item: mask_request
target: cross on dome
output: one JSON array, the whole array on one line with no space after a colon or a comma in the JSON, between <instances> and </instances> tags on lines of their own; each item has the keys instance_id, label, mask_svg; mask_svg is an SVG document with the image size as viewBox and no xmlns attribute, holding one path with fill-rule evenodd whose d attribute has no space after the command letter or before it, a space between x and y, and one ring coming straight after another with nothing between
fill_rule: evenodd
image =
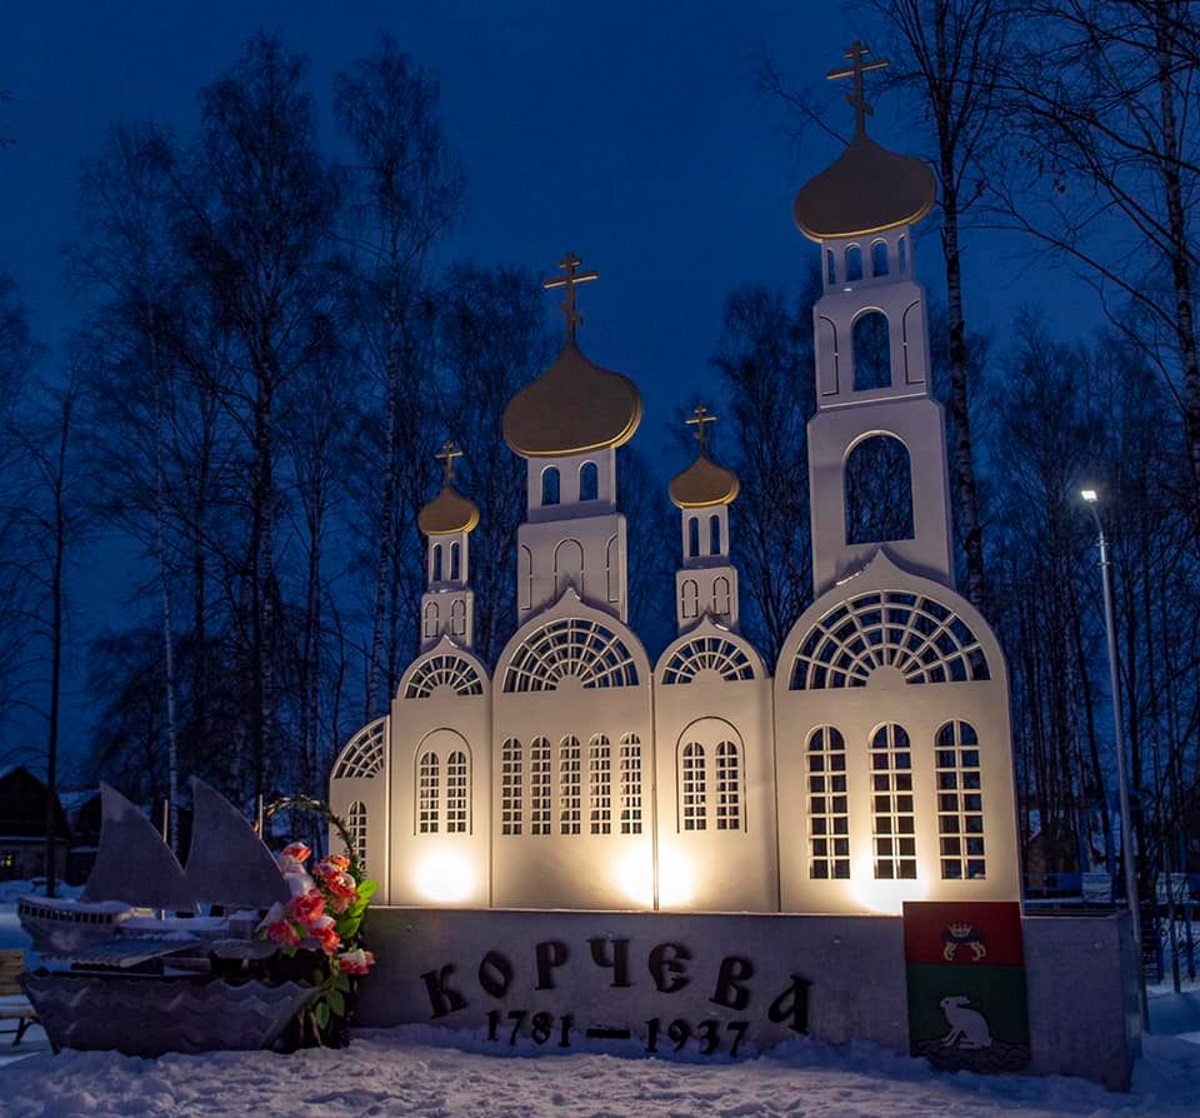
<instances>
[{"instance_id":1,"label":"cross on dome","mask_svg":"<svg viewBox=\"0 0 1200 1118\"><path fill-rule=\"evenodd\" d=\"M444 470L444 484L448 486L453 482L454 459L464 456L464 452L457 447L453 440L447 439L443 445L442 450L434 457L443 462Z\"/></svg>"},{"instance_id":2,"label":"cross on dome","mask_svg":"<svg viewBox=\"0 0 1200 1118\"><path fill-rule=\"evenodd\" d=\"M716 421L718 417L710 413L705 405L701 403L696 406L693 417L685 421L687 425L696 427L696 434L699 444L699 451L700 455L706 455L706 436L705 425Z\"/></svg>"},{"instance_id":3,"label":"cross on dome","mask_svg":"<svg viewBox=\"0 0 1200 1118\"><path fill-rule=\"evenodd\" d=\"M575 271L583 261L573 252L568 252L557 266L566 271L566 276L545 280L542 287L548 291L560 287L566 287L566 298L560 306L565 315L567 327L567 345L574 345L577 326L583 322L583 316L577 312L575 288L577 284L594 280L599 278L597 271L581 272Z\"/></svg>"},{"instance_id":4,"label":"cross on dome","mask_svg":"<svg viewBox=\"0 0 1200 1118\"><path fill-rule=\"evenodd\" d=\"M873 115L875 109L865 100L863 77L865 73L887 67L889 61L880 59L864 63L864 57L870 52L870 48L860 41L856 39L845 52L845 57L852 60L849 67L828 72L826 76L828 81L852 77L854 82L853 92L846 95L846 100L856 111L856 135L865 135L865 119L867 115Z\"/></svg>"}]
</instances>

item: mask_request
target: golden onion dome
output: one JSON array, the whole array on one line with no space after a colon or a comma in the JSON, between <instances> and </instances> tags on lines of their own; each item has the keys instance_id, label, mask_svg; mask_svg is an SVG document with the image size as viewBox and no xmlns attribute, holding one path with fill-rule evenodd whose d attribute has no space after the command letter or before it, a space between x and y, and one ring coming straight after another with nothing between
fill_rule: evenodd
<instances>
[{"instance_id":1,"label":"golden onion dome","mask_svg":"<svg viewBox=\"0 0 1200 1118\"><path fill-rule=\"evenodd\" d=\"M419 529L426 536L446 535L472 531L479 523L479 511L474 502L462 496L448 482L438 495L421 509L418 518Z\"/></svg>"},{"instance_id":2,"label":"golden onion dome","mask_svg":"<svg viewBox=\"0 0 1200 1118\"><path fill-rule=\"evenodd\" d=\"M794 204L795 221L804 235L815 241L865 235L919 222L928 212L936 201L934 173L923 161L888 151L860 132L833 165L810 180L799 191Z\"/></svg>"},{"instance_id":3,"label":"golden onion dome","mask_svg":"<svg viewBox=\"0 0 1200 1118\"><path fill-rule=\"evenodd\" d=\"M568 342L547 372L516 394L506 408L503 421L504 438L513 451L524 457L549 457L582 454L599 449L620 446L633 437L642 416L642 400L634 383L623 375L599 367L584 356L572 340Z\"/></svg>"},{"instance_id":4,"label":"golden onion dome","mask_svg":"<svg viewBox=\"0 0 1200 1118\"><path fill-rule=\"evenodd\" d=\"M669 486L669 498L679 509L700 508L731 504L740 492L740 481L735 473L712 462L705 454L701 453L692 465L672 479Z\"/></svg>"}]
</instances>

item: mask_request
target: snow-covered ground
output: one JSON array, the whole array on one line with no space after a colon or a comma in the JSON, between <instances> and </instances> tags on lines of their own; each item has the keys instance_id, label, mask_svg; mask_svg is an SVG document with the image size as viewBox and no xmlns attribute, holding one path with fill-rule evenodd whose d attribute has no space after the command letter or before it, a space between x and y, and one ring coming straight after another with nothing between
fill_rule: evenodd
<instances>
[{"instance_id":1,"label":"snow-covered ground","mask_svg":"<svg viewBox=\"0 0 1200 1118\"><path fill-rule=\"evenodd\" d=\"M1145 1055L1137 1065L1132 1093L1120 1096L1078 1079L935 1074L925 1063L868 1045L830 1046L800 1039L751 1060L699 1064L635 1055L532 1055L534 1046L498 1049L479 1033L435 1031L425 1026L357 1031L348 1050L309 1050L288 1056L263 1052L135 1059L110 1053L49 1052L41 1029L32 1029L18 1050L0 1048L0 1115L15 1117L253 1115L291 1117L391 1115L582 1118L586 1116L827 1116L831 1118L1026 1115L1200 1115L1200 988L1177 995L1155 989L1151 1003L1154 1034L1145 1039ZM10 903L0 896L0 946L27 946Z\"/></svg>"}]
</instances>

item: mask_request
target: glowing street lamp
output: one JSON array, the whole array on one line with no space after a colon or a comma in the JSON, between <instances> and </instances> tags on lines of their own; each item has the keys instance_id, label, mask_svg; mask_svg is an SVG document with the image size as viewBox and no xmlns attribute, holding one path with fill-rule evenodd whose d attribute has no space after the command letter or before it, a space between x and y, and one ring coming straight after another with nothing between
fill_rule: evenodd
<instances>
[{"instance_id":1,"label":"glowing street lamp","mask_svg":"<svg viewBox=\"0 0 1200 1118\"><path fill-rule=\"evenodd\" d=\"M1139 1008L1143 1029L1148 1028L1148 1015L1141 948L1142 942L1139 900L1126 762L1119 680L1118 656L1115 632L1111 564L1105 530L1098 510L1099 496L1096 488L1081 488L1080 496L1090 511L1097 530L1102 577L1115 750L1117 761L1122 854L1126 892L1131 918L1138 977Z\"/></svg>"}]
</instances>

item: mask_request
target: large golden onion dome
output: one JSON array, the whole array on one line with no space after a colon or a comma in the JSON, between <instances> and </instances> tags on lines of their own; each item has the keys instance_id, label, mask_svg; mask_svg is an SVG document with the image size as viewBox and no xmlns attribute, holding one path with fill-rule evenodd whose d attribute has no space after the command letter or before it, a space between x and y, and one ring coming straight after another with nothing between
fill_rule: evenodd
<instances>
[{"instance_id":1,"label":"large golden onion dome","mask_svg":"<svg viewBox=\"0 0 1200 1118\"><path fill-rule=\"evenodd\" d=\"M713 462L702 452L692 465L672 479L669 486L669 498L679 509L702 508L731 504L740 491L740 481L735 473Z\"/></svg>"},{"instance_id":2,"label":"large golden onion dome","mask_svg":"<svg viewBox=\"0 0 1200 1118\"><path fill-rule=\"evenodd\" d=\"M418 516L418 527L425 536L447 535L473 531L479 521L479 510L473 502L459 493L447 482L439 494L422 508Z\"/></svg>"},{"instance_id":3,"label":"large golden onion dome","mask_svg":"<svg viewBox=\"0 0 1200 1118\"><path fill-rule=\"evenodd\" d=\"M878 145L864 133L859 133L833 165L813 178L801 188L793 205L796 224L806 236L815 241L872 234L900 226L915 224L929 212L935 201L935 182L932 170L921 160L893 153Z\"/></svg>"},{"instance_id":4,"label":"large golden onion dome","mask_svg":"<svg viewBox=\"0 0 1200 1118\"><path fill-rule=\"evenodd\" d=\"M634 435L642 415L642 400L631 379L593 364L570 339L552 365L542 376L516 394L506 408L503 421L504 438L513 451L524 457L549 457L581 454L624 444Z\"/></svg>"}]
</instances>

